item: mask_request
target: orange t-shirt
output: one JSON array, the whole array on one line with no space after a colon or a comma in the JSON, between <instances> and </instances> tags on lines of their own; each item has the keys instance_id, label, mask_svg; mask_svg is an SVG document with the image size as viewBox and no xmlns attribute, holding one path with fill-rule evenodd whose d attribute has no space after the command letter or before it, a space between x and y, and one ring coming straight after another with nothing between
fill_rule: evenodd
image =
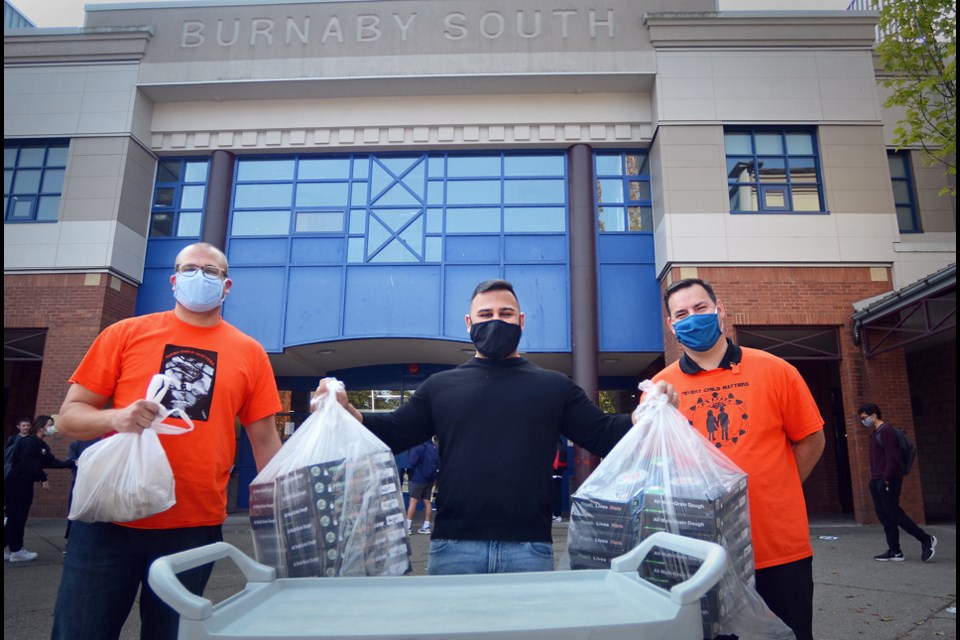
<instances>
[{"instance_id":1,"label":"orange t-shirt","mask_svg":"<svg viewBox=\"0 0 960 640\"><path fill-rule=\"evenodd\" d=\"M196 425L193 431L180 435L159 435L175 476L176 504L162 513L124 524L133 528L160 529L217 525L224 521L226 514L226 489L236 450L235 420L246 426L281 410L275 378L266 353L260 344L222 319L215 327L199 327L180 321L172 310L123 320L106 328L96 339L70 380L97 394L112 398L114 408L122 408L145 396L149 382L154 374L164 373L179 381L179 385L168 392L162 402L167 408L182 407ZM184 425L181 419L169 418L169 424Z\"/></svg>"},{"instance_id":2,"label":"orange t-shirt","mask_svg":"<svg viewBox=\"0 0 960 640\"><path fill-rule=\"evenodd\" d=\"M654 381L665 380L674 386L680 397L679 409L696 429L747 474L750 515L756 568L761 569L797 561L812 555L806 507L792 445L822 429L823 421L809 389L797 370L784 360L760 350L742 348L742 361L728 369L721 368L689 374L683 372L676 361L654 377Z\"/></svg>"}]
</instances>

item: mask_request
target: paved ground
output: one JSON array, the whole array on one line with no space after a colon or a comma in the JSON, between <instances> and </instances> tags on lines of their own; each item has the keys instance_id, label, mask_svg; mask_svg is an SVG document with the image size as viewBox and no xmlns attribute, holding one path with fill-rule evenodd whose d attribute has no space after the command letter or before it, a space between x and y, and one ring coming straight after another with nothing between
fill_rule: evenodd
<instances>
[{"instance_id":1,"label":"paved ground","mask_svg":"<svg viewBox=\"0 0 960 640\"><path fill-rule=\"evenodd\" d=\"M878 527L858 526L844 522L814 522L811 531L815 553L815 635L818 640L930 640L956 637L956 524L928 526L928 530L939 538L936 556L930 563L919 562L920 546L911 539L903 541L907 561L900 563L879 563L871 559L884 548L882 531ZM64 521L36 519L28 523L25 547L41 554L35 562L14 564L4 563L4 640L32 640L49 636L54 601L62 564ZM244 580L229 561L217 564L205 595L217 602L240 590ZM230 516L224 528L224 539L252 555L250 534L245 515ZM413 535L413 570L418 574L425 573L429 536ZM563 523L554 527L555 547L559 559L565 546L567 525ZM124 629L123 639L138 637L139 624L134 614Z\"/></svg>"}]
</instances>

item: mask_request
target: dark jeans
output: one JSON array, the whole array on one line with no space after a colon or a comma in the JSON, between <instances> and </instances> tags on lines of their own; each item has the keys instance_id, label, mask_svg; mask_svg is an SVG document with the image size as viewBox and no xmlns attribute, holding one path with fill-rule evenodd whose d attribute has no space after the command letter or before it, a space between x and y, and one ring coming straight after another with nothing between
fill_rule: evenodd
<instances>
[{"instance_id":1,"label":"dark jeans","mask_svg":"<svg viewBox=\"0 0 960 640\"><path fill-rule=\"evenodd\" d=\"M12 553L23 549L23 544L25 527L34 496L34 482L27 480L11 479L4 482L4 504L6 519L4 527L4 546L9 548Z\"/></svg>"},{"instance_id":2,"label":"dark jeans","mask_svg":"<svg viewBox=\"0 0 960 640\"><path fill-rule=\"evenodd\" d=\"M147 583L148 571L153 559L222 540L221 526L158 530L140 530L113 524L73 522L55 607L52 639L117 639L136 599L138 588L142 588L140 603L141 638L175 639L177 635L179 615L157 597ZM179 580L193 593L201 595L212 570L212 564L179 574Z\"/></svg>"},{"instance_id":3,"label":"dark jeans","mask_svg":"<svg viewBox=\"0 0 960 640\"><path fill-rule=\"evenodd\" d=\"M788 625L796 636L796 640L813 640L812 626L813 610L813 594L814 588L812 572L812 557L801 560L756 571L756 590L770 609Z\"/></svg>"},{"instance_id":4,"label":"dark jeans","mask_svg":"<svg viewBox=\"0 0 960 640\"><path fill-rule=\"evenodd\" d=\"M893 480L888 485L881 479L870 480L869 487L874 503L877 516L884 530L888 548L892 552L896 553L901 551L899 539L899 527L923 544L929 542L929 537L902 509L899 504L902 485L902 479Z\"/></svg>"}]
</instances>

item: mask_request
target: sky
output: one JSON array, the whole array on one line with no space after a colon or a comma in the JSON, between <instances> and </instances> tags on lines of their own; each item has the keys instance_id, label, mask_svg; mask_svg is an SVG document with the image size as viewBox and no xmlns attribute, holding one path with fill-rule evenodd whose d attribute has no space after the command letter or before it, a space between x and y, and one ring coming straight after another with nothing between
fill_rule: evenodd
<instances>
[{"instance_id":1,"label":"sky","mask_svg":"<svg viewBox=\"0 0 960 640\"><path fill-rule=\"evenodd\" d=\"M83 5L88 4L113 4L123 2L151 3L151 0L92 0L88 3L84 0L8 0L39 27L74 27L82 25L84 16ZM844 10L848 5L850 0L720 0L720 10L821 10L825 9Z\"/></svg>"}]
</instances>

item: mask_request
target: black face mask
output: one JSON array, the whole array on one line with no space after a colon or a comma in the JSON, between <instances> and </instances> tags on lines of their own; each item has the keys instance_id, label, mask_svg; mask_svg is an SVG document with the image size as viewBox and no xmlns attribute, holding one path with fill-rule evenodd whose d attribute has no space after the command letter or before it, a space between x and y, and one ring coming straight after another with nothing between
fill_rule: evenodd
<instances>
[{"instance_id":1,"label":"black face mask","mask_svg":"<svg viewBox=\"0 0 960 640\"><path fill-rule=\"evenodd\" d=\"M501 320L490 320L480 323L473 323L470 332L470 337L480 354L490 359L501 360L512 354L517 349L522 332L520 325L508 323Z\"/></svg>"}]
</instances>

